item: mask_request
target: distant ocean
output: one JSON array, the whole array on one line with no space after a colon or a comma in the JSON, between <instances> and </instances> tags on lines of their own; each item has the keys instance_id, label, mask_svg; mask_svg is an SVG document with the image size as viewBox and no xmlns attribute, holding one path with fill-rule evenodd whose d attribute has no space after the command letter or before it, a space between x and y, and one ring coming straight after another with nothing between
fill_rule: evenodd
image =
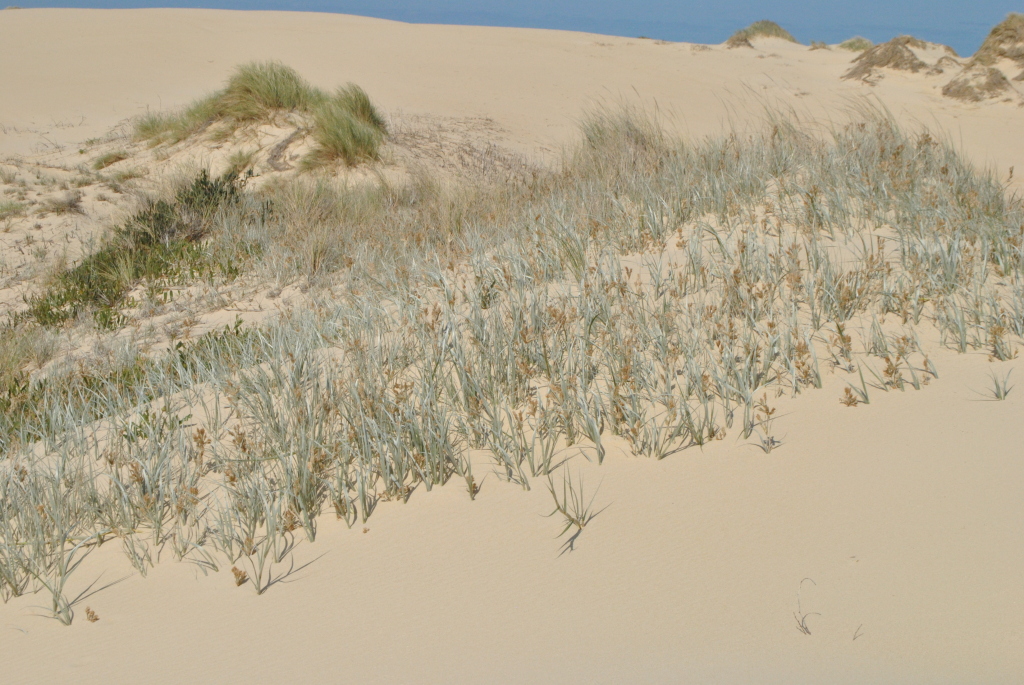
<instances>
[{"instance_id":1,"label":"distant ocean","mask_svg":"<svg viewBox=\"0 0 1024 685\"><path fill-rule=\"evenodd\" d=\"M232 0L141 2L136 0L6 0L24 7L84 7L109 8L160 7L198 7L243 10L287 10L333 12L370 16L409 22L547 28L679 41L720 43L736 30L758 19L774 19L804 44L813 40L835 43L859 34L878 43L906 32L923 39L950 45L961 55L973 54L991 27L1003 19L1011 10L1024 11L1021 0L847 0L780 0L771 3L748 0L514 0Z\"/></svg>"}]
</instances>

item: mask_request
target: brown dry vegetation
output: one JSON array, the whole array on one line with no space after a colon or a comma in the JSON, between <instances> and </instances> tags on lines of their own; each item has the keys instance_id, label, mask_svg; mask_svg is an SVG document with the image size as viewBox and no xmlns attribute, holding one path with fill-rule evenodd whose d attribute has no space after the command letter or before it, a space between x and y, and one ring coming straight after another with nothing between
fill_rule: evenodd
<instances>
[{"instance_id":1,"label":"brown dry vegetation","mask_svg":"<svg viewBox=\"0 0 1024 685\"><path fill-rule=\"evenodd\" d=\"M943 87L942 94L948 97L969 102L977 102L1002 96L1012 90L1012 86L1003 72L995 67L985 66L979 63L966 66L959 74Z\"/></svg>"},{"instance_id":2,"label":"brown dry vegetation","mask_svg":"<svg viewBox=\"0 0 1024 685\"><path fill-rule=\"evenodd\" d=\"M1011 13L1005 20L993 28L977 52L964 66L963 70L943 88L942 93L948 97L969 102L978 102L1010 95L1014 90L1007 76L999 67L1000 62L1006 60L1010 61L1023 70L1013 80L1024 81L1024 14Z\"/></svg>"},{"instance_id":3,"label":"brown dry vegetation","mask_svg":"<svg viewBox=\"0 0 1024 685\"><path fill-rule=\"evenodd\" d=\"M903 35L884 43L867 49L854 59L854 66L843 75L842 79L865 79L874 74L877 69L886 68L905 71L916 72L925 69L929 66L910 49L913 47L923 49L927 47L925 42L911 36Z\"/></svg>"}]
</instances>

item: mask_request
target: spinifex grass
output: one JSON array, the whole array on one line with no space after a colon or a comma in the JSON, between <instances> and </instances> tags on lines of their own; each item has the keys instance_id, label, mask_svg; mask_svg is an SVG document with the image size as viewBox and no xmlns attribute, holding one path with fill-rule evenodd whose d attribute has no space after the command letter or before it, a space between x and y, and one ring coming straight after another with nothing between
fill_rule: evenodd
<instances>
[{"instance_id":1,"label":"spinifex grass","mask_svg":"<svg viewBox=\"0 0 1024 685\"><path fill-rule=\"evenodd\" d=\"M331 510L350 525L366 520L381 503L399 501L456 477L477 495L471 458L487 452L498 477L528 489L533 478L548 478L557 510L578 532L594 516L593 499L559 470L570 456L615 459L607 432L623 438L635 453L661 458L737 436L775 455L773 397L815 391L829 372L847 380L849 404L868 402L868 384L884 392L920 390L937 373L917 332L932 327L953 350L983 350L995 359L1013 358L1024 330L1024 208L993 178L974 171L957 153L928 135L906 133L878 114L823 135L809 136L796 121L774 118L762 133L682 144L637 114L604 110L584 126L584 140L559 169L505 185L448 189L415 177L408 187L338 188L319 178L240 192L237 202L267 212L224 212L193 245L211 254L223 244L250 241L265 256L249 268L270 270L279 281L309 283L312 303L263 326L203 339L154 360L131 357L93 377L61 369L42 374L13 373L5 459L0 460L0 482L11 496L0 501L0 568L7 595L39 589L58 572L55 556L35 542L34 495L53 474L57 455L90 476L71 480L72 493L94 504L73 509L76 541L107 530L134 541L124 547L146 568L145 550L167 545L207 569L236 567L262 592L300 532L313 541L318 517Z\"/></svg>"}]
</instances>

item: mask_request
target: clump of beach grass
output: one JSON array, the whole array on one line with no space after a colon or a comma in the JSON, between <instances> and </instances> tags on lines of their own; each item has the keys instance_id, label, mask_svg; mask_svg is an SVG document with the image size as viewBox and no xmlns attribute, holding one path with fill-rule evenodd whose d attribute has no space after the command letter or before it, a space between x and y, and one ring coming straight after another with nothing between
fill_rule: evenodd
<instances>
[{"instance_id":1,"label":"clump of beach grass","mask_svg":"<svg viewBox=\"0 0 1024 685\"><path fill-rule=\"evenodd\" d=\"M387 130L385 122L364 91L353 83L337 90L333 96L323 99L312 110L313 121L312 136L316 147L303 159L303 166L309 170L340 160L351 167L361 161L377 158Z\"/></svg>"},{"instance_id":2,"label":"clump of beach grass","mask_svg":"<svg viewBox=\"0 0 1024 685\"><path fill-rule=\"evenodd\" d=\"M968 102L980 102L984 100L1001 97L1013 92L1013 88L1008 77L997 66L1002 59L1010 61L1023 70L1013 80L1024 81L1024 14L1010 13L1005 20L993 28L977 52L964 65L963 69L957 76L944 86L942 92L948 97Z\"/></svg>"},{"instance_id":3,"label":"clump of beach grass","mask_svg":"<svg viewBox=\"0 0 1024 685\"><path fill-rule=\"evenodd\" d=\"M753 47L751 40L757 38L776 38L796 43L796 39L786 30L776 23L768 20L760 20L743 29L736 31L726 42L727 47Z\"/></svg>"},{"instance_id":4,"label":"clump of beach grass","mask_svg":"<svg viewBox=\"0 0 1024 685\"><path fill-rule=\"evenodd\" d=\"M854 52L862 52L871 48L875 45L873 42L860 36L856 36L846 40L839 44L838 48Z\"/></svg>"},{"instance_id":5,"label":"clump of beach grass","mask_svg":"<svg viewBox=\"0 0 1024 685\"><path fill-rule=\"evenodd\" d=\"M0 201L0 221L13 217L23 215L27 208L26 203L9 200Z\"/></svg>"},{"instance_id":6,"label":"clump of beach grass","mask_svg":"<svg viewBox=\"0 0 1024 685\"><path fill-rule=\"evenodd\" d=\"M103 154L94 161L92 166L94 170L101 170L116 163L126 159L130 156L125 150L115 150Z\"/></svg>"},{"instance_id":7,"label":"clump of beach grass","mask_svg":"<svg viewBox=\"0 0 1024 685\"><path fill-rule=\"evenodd\" d=\"M81 205L82 195L81 191L75 190L71 190L59 195L45 199L41 203L41 210L45 213L51 213L60 215L65 214L84 213Z\"/></svg>"},{"instance_id":8,"label":"clump of beach grass","mask_svg":"<svg viewBox=\"0 0 1024 685\"><path fill-rule=\"evenodd\" d=\"M136 137L156 143L176 143L198 134L212 126L218 126L214 134L219 138L228 137L237 129L248 124L264 123L289 113L302 115L308 119L308 130L314 141L314 148L304 161L304 168L317 168L339 160L348 165L377 158L388 129L384 119L366 93L351 83L330 94L311 85L292 68L277 62L256 62L239 66L229 78L224 89L204 98L177 112L148 114L138 119L135 125Z\"/></svg>"}]
</instances>

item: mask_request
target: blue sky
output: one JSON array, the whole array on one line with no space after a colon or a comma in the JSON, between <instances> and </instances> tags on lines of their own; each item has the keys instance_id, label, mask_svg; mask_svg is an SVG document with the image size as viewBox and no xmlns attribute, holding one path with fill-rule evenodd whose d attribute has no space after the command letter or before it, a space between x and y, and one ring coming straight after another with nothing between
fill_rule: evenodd
<instances>
[{"instance_id":1,"label":"blue sky","mask_svg":"<svg viewBox=\"0 0 1024 685\"><path fill-rule=\"evenodd\" d=\"M802 43L814 40L837 42L853 35L863 35L879 43L901 33L910 33L924 39L949 44L961 54L969 54L977 48L990 28L1012 11L1024 11L1023 0L864 0L857 2L798 0L759 1L751 0L588 0L165 0L161 1L117 0L8 0L25 7L211 7L229 9L266 9L341 12L414 22L472 24L568 29L626 36L634 36L713 43L721 42L734 30L762 18L774 19L793 33Z\"/></svg>"}]
</instances>

